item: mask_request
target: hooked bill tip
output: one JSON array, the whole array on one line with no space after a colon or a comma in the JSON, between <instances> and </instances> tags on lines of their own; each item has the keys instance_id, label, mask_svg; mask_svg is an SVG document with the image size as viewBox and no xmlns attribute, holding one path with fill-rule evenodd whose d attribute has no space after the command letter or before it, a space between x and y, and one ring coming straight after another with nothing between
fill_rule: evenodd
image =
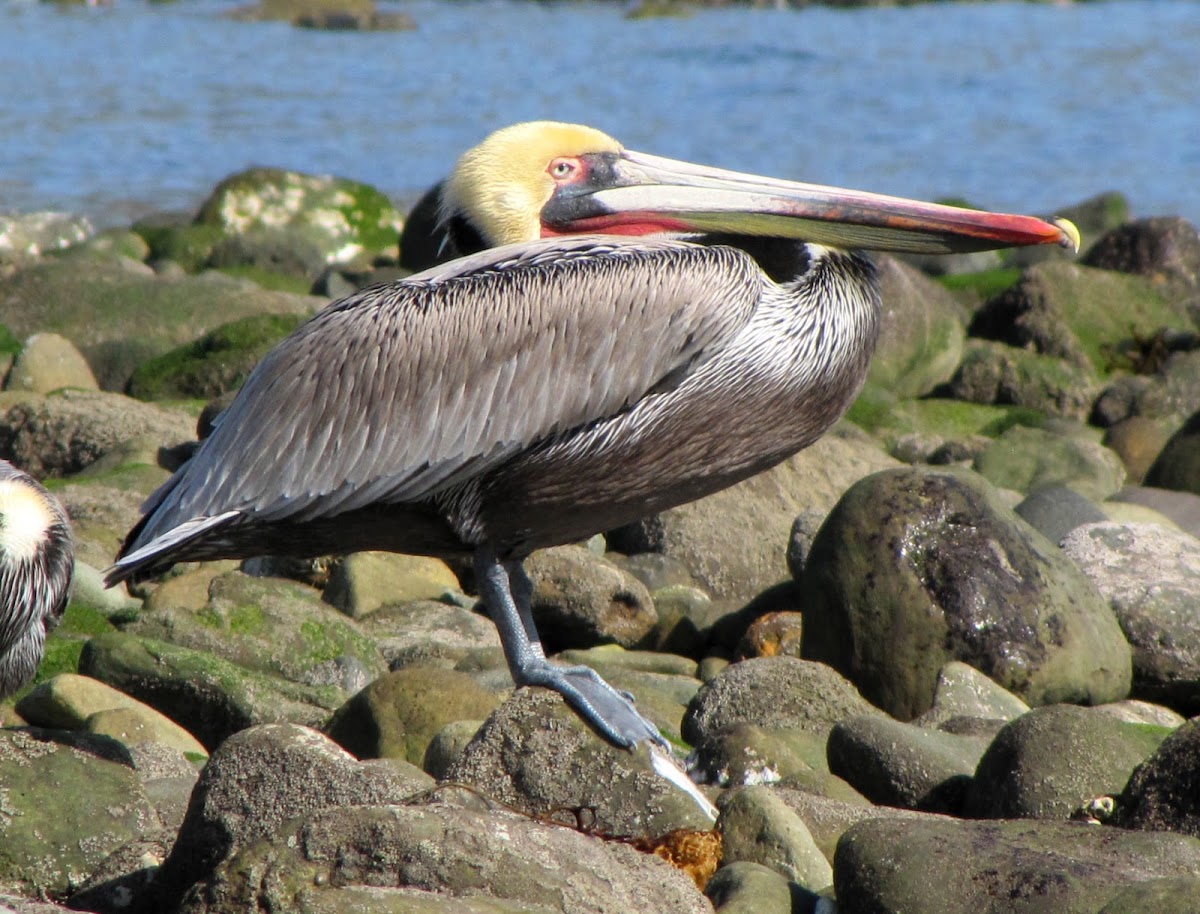
<instances>
[{"instance_id":1,"label":"hooked bill tip","mask_svg":"<svg viewBox=\"0 0 1200 914\"><path fill-rule=\"evenodd\" d=\"M1081 236L1078 227L1070 220L1065 218L1060 217L1053 219L1053 224L1059 228L1065 236L1061 243L1063 247L1067 247L1074 253L1079 252L1081 241Z\"/></svg>"}]
</instances>

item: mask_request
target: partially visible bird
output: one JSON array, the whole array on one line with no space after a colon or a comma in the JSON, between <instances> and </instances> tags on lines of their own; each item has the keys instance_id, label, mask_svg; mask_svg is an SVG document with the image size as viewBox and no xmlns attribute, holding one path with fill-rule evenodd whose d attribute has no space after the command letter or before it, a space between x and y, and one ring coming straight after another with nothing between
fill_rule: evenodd
<instances>
[{"instance_id":1,"label":"partially visible bird","mask_svg":"<svg viewBox=\"0 0 1200 914\"><path fill-rule=\"evenodd\" d=\"M0 459L0 698L12 694L33 677L43 656L46 636L60 621L67 605L74 567L72 535L67 515L58 500L30 475Z\"/></svg>"},{"instance_id":2,"label":"partially visible bird","mask_svg":"<svg viewBox=\"0 0 1200 914\"><path fill-rule=\"evenodd\" d=\"M862 385L878 332L880 303L873 269L865 258L836 246L942 253L1029 244L1078 245L1072 226L734 173L632 152L596 129L541 121L500 130L462 157L441 191L441 223L448 252L467 256L400 281L364 289L322 310L263 359L192 459L149 499L106 580L111 584L188 560L374 549L473 558L480 593L497 625L515 683L553 687L607 738L624 747L643 741L665 745L656 727L590 669L547 662L530 611L531 585L521 562L534 549L571 542L722 489L771 466L813 442L846 410Z\"/></svg>"}]
</instances>

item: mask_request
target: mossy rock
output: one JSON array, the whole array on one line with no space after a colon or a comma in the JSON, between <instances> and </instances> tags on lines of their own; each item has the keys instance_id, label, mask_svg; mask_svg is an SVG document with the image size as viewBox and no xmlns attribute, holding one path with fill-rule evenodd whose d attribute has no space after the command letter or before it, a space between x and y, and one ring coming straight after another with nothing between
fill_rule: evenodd
<instances>
[{"instance_id":1,"label":"mossy rock","mask_svg":"<svg viewBox=\"0 0 1200 914\"><path fill-rule=\"evenodd\" d=\"M207 265L217 244L225 237L225 232L217 225L158 225L150 223L134 223L133 230L144 239L149 248L148 260L168 260L178 263L187 273L197 273Z\"/></svg>"},{"instance_id":2,"label":"mossy rock","mask_svg":"<svg viewBox=\"0 0 1200 914\"><path fill-rule=\"evenodd\" d=\"M130 395L143 400L179 398L211 399L238 388L265 354L303 322L303 315L263 314L251 316L226 324L183 346L143 363L132 375L128 389Z\"/></svg>"},{"instance_id":3,"label":"mossy rock","mask_svg":"<svg viewBox=\"0 0 1200 914\"><path fill-rule=\"evenodd\" d=\"M1016 425L1041 426L1047 418L1037 409L1008 405L983 404L945 398L932 398L913 400L896 398L887 391L873 387L865 390L846 415L849 420L881 440L890 447L903 435L918 434L947 439L964 439L977 435L996 437Z\"/></svg>"},{"instance_id":4,"label":"mossy rock","mask_svg":"<svg viewBox=\"0 0 1200 914\"><path fill-rule=\"evenodd\" d=\"M403 221L399 212L382 192L367 184L336 177L312 175L272 168L254 168L231 176L222 181L202 206L196 218L197 225L215 227L225 234L242 234L257 229L288 227L310 229L310 238L319 239L327 263L344 263L360 255L396 251Z\"/></svg>"}]
</instances>

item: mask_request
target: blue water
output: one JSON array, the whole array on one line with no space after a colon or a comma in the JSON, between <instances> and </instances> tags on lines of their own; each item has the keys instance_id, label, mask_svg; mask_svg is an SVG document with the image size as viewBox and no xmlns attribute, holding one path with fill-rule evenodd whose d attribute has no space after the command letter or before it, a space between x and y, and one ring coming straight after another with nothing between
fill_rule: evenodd
<instances>
[{"instance_id":1,"label":"blue water","mask_svg":"<svg viewBox=\"0 0 1200 914\"><path fill-rule=\"evenodd\" d=\"M371 182L405 202L443 175L456 154L496 127L521 119L549 117L591 123L636 149L754 172L926 198L956 195L995 209L1044 212L1112 188L1127 193L1137 214L1180 213L1200 223L1200 4L1187 0L1142 0L1064 5L994 2L861 10L729 8L699 11L687 19L625 20L619 4L418 1L402 5L420 24L414 33L328 33L222 19L229 2L196 0L161 5L125 0L101 9L0 0L0 210L62 209L85 213L101 224L115 224L152 209L191 209L224 175L254 163L336 174Z\"/></svg>"}]
</instances>

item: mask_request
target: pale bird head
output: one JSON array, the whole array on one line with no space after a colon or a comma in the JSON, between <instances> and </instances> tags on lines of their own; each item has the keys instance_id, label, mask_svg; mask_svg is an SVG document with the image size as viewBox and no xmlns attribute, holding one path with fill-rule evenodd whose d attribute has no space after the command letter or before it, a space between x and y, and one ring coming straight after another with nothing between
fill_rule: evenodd
<instances>
[{"instance_id":1,"label":"pale bird head","mask_svg":"<svg viewBox=\"0 0 1200 914\"><path fill-rule=\"evenodd\" d=\"M580 157L590 153L621 152L620 143L600 131L586 126L546 121L520 123L497 131L460 158L443 191L440 218L444 222L456 214L464 215L491 246L530 241L542 237L541 211L574 166L578 169Z\"/></svg>"}]
</instances>

